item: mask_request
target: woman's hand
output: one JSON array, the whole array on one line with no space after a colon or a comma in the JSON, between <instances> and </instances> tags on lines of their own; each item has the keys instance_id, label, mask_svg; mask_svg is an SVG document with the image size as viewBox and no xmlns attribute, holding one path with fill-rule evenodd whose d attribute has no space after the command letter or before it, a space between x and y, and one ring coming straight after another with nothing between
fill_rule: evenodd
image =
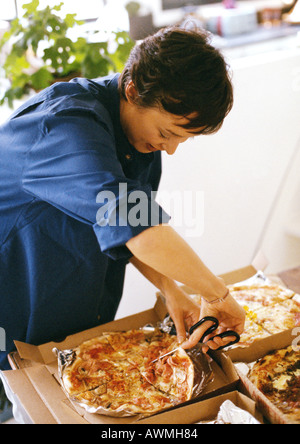
<instances>
[{"instance_id":1,"label":"woman's hand","mask_svg":"<svg viewBox=\"0 0 300 444\"><path fill-rule=\"evenodd\" d=\"M218 338L209 341L209 337L231 329L239 334L243 333L245 320L245 312L242 307L238 304L232 296L228 295L225 300L211 304L202 299L201 303L201 307L197 304L187 295L183 289L177 286L172 286L169 292L165 292L166 304L168 311L176 327L178 341L184 349L188 349L194 347L200 340L207 330L212 324L208 321L200 327L188 338L186 332L202 318L208 316L212 316L218 319L220 328L205 339L207 343L207 347L203 347L203 351L206 352L210 349L214 350L229 343L236 338L230 337L222 339Z\"/></svg>"},{"instance_id":2,"label":"woman's hand","mask_svg":"<svg viewBox=\"0 0 300 444\"><path fill-rule=\"evenodd\" d=\"M201 306L201 312L200 319L207 316L212 316L218 319L219 323L219 328L204 340L207 342L207 347L203 347L203 352L208 352L209 348L215 350L222 346L228 344L236 338L232 337L228 337L223 339L217 338L214 340L209 340L209 338L228 330L232 330L240 334L244 331L245 317L245 311L236 301L233 297L229 294L225 299L211 304L202 299ZM183 348L187 349L191 348L197 344L205 333L205 331L212 325L208 320L194 332L187 341L182 344Z\"/></svg>"},{"instance_id":3,"label":"woman's hand","mask_svg":"<svg viewBox=\"0 0 300 444\"><path fill-rule=\"evenodd\" d=\"M173 283L168 289L169 290L163 292L166 299L166 305L168 312L174 323L176 328L178 341L180 344L186 341L187 337L187 332L193 325L199 321L201 313L201 309L199 305L192 300L182 288Z\"/></svg>"}]
</instances>

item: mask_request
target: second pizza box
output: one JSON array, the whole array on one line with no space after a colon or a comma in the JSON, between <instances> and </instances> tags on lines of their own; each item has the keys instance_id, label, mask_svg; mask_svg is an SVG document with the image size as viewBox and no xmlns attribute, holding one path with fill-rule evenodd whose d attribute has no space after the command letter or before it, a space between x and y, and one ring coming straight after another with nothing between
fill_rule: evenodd
<instances>
[{"instance_id":1,"label":"second pizza box","mask_svg":"<svg viewBox=\"0 0 300 444\"><path fill-rule=\"evenodd\" d=\"M249 366L250 365L270 353L277 350L284 349L290 346L296 347L300 347L300 328L295 328L295 329L282 332L259 341L248 348L232 350L231 358L235 366L240 377L241 383L240 390L255 401L259 409L268 421L273 424L289 424L290 422L288 418L259 390L256 387L248 378Z\"/></svg>"},{"instance_id":2,"label":"second pizza box","mask_svg":"<svg viewBox=\"0 0 300 444\"><path fill-rule=\"evenodd\" d=\"M105 331L121 331L140 328L148 324L156 325L158 321L163 320L167 309L159 297L154 308L134 315L69 336L63 342L57 343L52 342L36 346L16 341L17 354L10 359L17 363L13 367L18 369L1 373L10 389L15 396L30 422L37 424L51 423L56 424L128 424L137 422L136 417L118 418L88 413L82 408L75 405L68 400L59 383L57 359L53 352L54 347L63 350L72 348L87 340L95 337ZM191 401L193 404L235 389L239 380L237 373L230 359L221 353L211 362L214 378L208 385L200 397ZM190 423L190 416L187 405L180 408L180 414L177 407L172 410L172 418L178 423ZM151 418L152 423L160 423L160 413ZM142 421L147 424L147 418Z\"/></svg>"}]
</instances>

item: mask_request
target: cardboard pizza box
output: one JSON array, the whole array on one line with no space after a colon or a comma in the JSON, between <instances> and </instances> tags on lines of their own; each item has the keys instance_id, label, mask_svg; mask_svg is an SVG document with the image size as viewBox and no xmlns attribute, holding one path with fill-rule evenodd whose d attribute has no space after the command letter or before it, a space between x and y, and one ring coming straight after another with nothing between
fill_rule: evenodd
<instances>
[{"instance_id":1,"label":"cardboard pizza box","mask_svg":"<svg viewBox=\"0 0 300 444\"><path fill-rule=\"evenodd\" d=\"M89 339L93 338L105 331L121 331L143 327L148 324L156 325L158 321L162 320L166 313L166 309L161 298L158 298L154 308L134 315L69 336L63 341L59 343L51 342L37 346L16 341L17 352L10 357L11 364L15 370L1 372L9 388L25 411L31 422L35 424L53 423L60 424L130 424L136 422L137 418L117 418L101 415L89 414L82 408L75 405L68 400L61 387L58 374L57 358L53 352L53 348L64 350L74 347ZM201 400L210 398L236 389L239 379L236 371L230 359L221 353L211 362L214 378L208 385L200 397L196 400L192 400L193 405ZM174 409L173 413L177 423L181 423L182 419ZM159 413L155 418L159 422ZM183 410L189 406L182 406Z\"/></svg>"},{"instance_id":2,"label":"cardboard pizza box","mask_svg":"<svg viewBox=\"0 0 300 444\"><path fill-rule=\"evenodd\" d=\"M234 391L214 397L207 400L201 401L194 405L183 407L178 407L175 416L173 411L170 411L153 416L147 419L146 424L178 424L178 417L181 417L181 424L188 424L203 423L215 421L219 412L221 406L225 401L229 400L237 407L247 412L255 418L259 423L263 424L263 418L261 414L258 410L254 401L247 396L237 391ZM146 420L141 420L139 424L144 424Z\"/></svg>"},{"instance_id":3,"label":"cardboard pizza box","mask_svg":"<svg viewBox=\"0 0 300 444\"><path fill-rule=\"evenodd\" d=\"M256 343L252 346L246 349L237 349L231 354L231 358L236 368L240 378L240 391L253 399L256 403L259 409L268 421L272 424L290 424L289 419L276 407L264 395L248 378L248 365L257 361L273 351L282 349L292 345L295 347L300 347L300 328L294 328L296 329L286 331L264 339Z\"/></svg>"},{"instance_id":4,"label":"cardboard pizza box","mask_svg":"<svg viewBox=\"0 0 300 444\"><path fill-rule=\"evenodd\" d=\"M105 331L127 330L141 327L149 323L154 324L159 320L163 319L166 314L166 309L161 297L158 297L157 302L154 308L123 319L69 336L61 343L49 343L38 346L16 342L17 352L10 354L11 371L2 372L5 381L14 397L25 412L31 423L40 424L83 424L95 423L110 424L123 424L135 422L135 418L115 418L97 415L91 415L70 403L64 394L58 381L56 358L52 351L54 347L61 349L69 349ZM201 402L205 399L212 398L235 389L239 381L239 377L230 358L224 353L216 353L212 364L215 377L197 402ZM253 264L221 276L227 284L238 282L246 279L254 275L258 269L263 270L267 264L263 255L259 253ZM188 411L188 406L181 406L180 415L176 408L172 413L175 423L182 423L182 411ZM155 415L155 421L160 419L161 414Z\"/></svg>"}]
</instances>

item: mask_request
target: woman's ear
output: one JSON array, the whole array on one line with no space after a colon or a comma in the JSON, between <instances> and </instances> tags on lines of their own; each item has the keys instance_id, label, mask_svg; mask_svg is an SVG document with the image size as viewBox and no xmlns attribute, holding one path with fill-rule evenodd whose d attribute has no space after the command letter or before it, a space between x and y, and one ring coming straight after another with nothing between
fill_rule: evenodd
<instances>
[{"instance_id":1,"label":"woman's ear","mask_svg":"<svg viewBox=\"0 0 300 444\"><path fill-rule=\"evenodd\" d=\"M138 95L138 93L132 80L130 80L128 84L127 84L125 88L125 92L127 100L130 104L134 104L136 103L136 99Z\"/></svg>"}]
</instances>

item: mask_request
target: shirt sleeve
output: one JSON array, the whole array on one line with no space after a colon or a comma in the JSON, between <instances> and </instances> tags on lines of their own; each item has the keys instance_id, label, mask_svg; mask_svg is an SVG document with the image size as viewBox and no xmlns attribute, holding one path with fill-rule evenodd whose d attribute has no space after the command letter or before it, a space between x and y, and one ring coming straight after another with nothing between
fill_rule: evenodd
<instances>
[{"instance_id":1,"label":"shirt sleeve","mask_svg":"<svg viewBox=\"0 0 300 444\"><path fill-rule=\"evenodd\" d=\"M84 223L92 225L102 252L114 259L129 258L131 254L125 245L128 240L152 226L168 222L170 218L156 202L150 185L142 186L138 180L132 180L125 177L116 152L113 132L107 122L98 120L83 112L74 114L70 112L60 114L48 115L44 118L38 138L27 153L25 167L23 173L22 183L24 191L39 199L47 202L72 217Z\"/></svg>"}]
</instances>

